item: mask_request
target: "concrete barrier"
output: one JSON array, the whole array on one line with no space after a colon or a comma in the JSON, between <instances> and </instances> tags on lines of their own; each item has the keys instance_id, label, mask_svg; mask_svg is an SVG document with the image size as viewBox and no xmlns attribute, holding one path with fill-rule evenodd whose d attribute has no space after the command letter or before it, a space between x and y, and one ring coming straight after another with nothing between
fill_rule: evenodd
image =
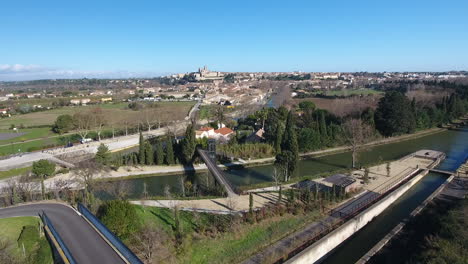
<instances>
[{"instance_id":1,"label":"concrete barrier","mask_svg":"<svg viewBox=\"0 0 468 264\"><path fill-rule=\"evenodd\" d=\"M398 199L427 174L430 170L424 170L394 191L379 201L345 223L318 241L287 261L286 263L305 264L314 263L322 259L326 256L344 241L360 230L375 217L381 213Z\"/></svg>"}]
</instances>

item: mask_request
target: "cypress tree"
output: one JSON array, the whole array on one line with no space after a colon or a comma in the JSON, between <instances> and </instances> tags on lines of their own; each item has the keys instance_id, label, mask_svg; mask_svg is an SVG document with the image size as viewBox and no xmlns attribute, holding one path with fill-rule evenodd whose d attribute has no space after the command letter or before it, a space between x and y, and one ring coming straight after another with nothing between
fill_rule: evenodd
<instances>
[{"instance_id":1,"label":"cypress tree","mask_svg":"<svg viewBox=\"0 0 468 264\"><path fill-rule=\"evenodd\" d=\"M280 203L282 199L282 186L279 187L278 198L278 203Z\"/></svg>"},{"instance_id":2,"label":"cypress tree","mask_svg":"<svg viewBox=\"0 0 468 264\"><path fill-rule=\"evenodd\" d=\"M175 164L174 152L173 145L171 138L169 138L166 143L166 163L169 165Z\"/></svg>"},{"instance_id":3,"label":"cypress tree","mask_svg":"<svg viewBox=\"0 0 468 264\"><path fill-rule=\"evenodd\" d=\"M189 124L186 130L185 137L182 141L181 144L181 150L183 159L185 163L191 163L195 152L196 145L195 132L193 124Z\"/></svg>"},{"instance_id":4,"label":"cypress tree","mask_svg":"<svg viewBox=\"0 0 468 264\"><path fill-rule=\"evenodd\" d=\"M145 142L141 131L140 130L139 145L139 154L138 156L139 162L141 165L145 164L146 159L145 156Z\"/></svg>"},{"instance_id":5,"label":"cypress tree","mask_svg":"<svg viewBox=\"0 0 468 264\"><path fill-rule=\"evenodd\" d=\"M161 143L158 139L158 141L156 145L156 164L158 165L162 165L164 162L164 151Z\"/></svg>"},{"instance_id":6,"label":"cypress tree","mask_svg":"<svg viewBox=\"0 0 468 264\"><path fill-rule=\"evenodd\" d=\"M148 165L152 165L154 164L153 149L151 145L148 141L146 141L145 146L145 164Z\"/></svg>"},{"instance_id":7,"label":"cypress tree","mask_svg":"<svg viewBox=\"0 0 468 264\"><path fill-rule=\"evenodd\" d=\"M325 115L324 111L320 111L320 117L319 126L321 135L324 142L326 142L328 138L327 127L325 119Z\"/></svg>"},{"instance_id":8,"label":"cypress tree","mask_svg":"<svg viewBox=\"0 0 468 264\"><path fill-rule=\"evenodd\" d=\"M277 154L281 152L281 146L283 138L284 130L285 130L284 126L282 122L278 122L277 126L276 127L276 135L275 139L274 144L275 151Z\"/></svg>"},{"instance_id":9,"label":"cypress tree","mask_svg":"<svg viewBox=\"0 0 468 264\"><path fill-rule=\"evenodd\" d=\"M294 115L292 111L290 111L287 118L286 123L286 128L283 136L282 151L289 152L287 156L288 156L288 161L287 163L289 175L292 175L296 168L299 157L299 149L296 132L295 125Z\"/></svg>"}]
</instances>

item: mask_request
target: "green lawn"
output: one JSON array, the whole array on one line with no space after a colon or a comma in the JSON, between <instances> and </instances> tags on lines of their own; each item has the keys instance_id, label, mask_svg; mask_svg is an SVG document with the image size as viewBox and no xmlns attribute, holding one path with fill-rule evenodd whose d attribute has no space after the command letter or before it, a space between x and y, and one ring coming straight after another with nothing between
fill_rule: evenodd
<instances>
[{"instance_id":1,"label":"green lawn","mask_svg":"<svg viewBox=\"0 0 468 264\"><path fill-rule=\"evenodd\" d=\"M26 260L22 259L22 247L24 246L26 253L31 254L31 263L45 264L49 264L53 263L53 259L52 250L44 234L40 232L39 225L40 219L36 217L14 217L10 218L0 219L0 238L5 239L11 243L12 247L12 254L17 256L21 262Z\"/></svg>"},{"instance_id":2,"label":"green lawn","mask_svg":"<svg viewBox=\"0 0 468 264\"><path fill-rule=\"evenodd\" d=\"M32 169L32 167L30 165L29 167L13 169L6 171L0 171L0 180L8 178L15 176L23 175L31 171Z\"/></svg>"},{"instance_id":3,"label":"green lawn","mask_svg":"<svg viewBox=\"0 0 468 264\"><path fill-rule=\"evenodd\" d=\"M40 222L39 218L35 217L15 217L11 218L8 218L0 219L0 236L1 238L5 238L12 241L16 241L18 239L21 232L23 226L32 225L36 225Z\"/></svg>"}]
</instances>

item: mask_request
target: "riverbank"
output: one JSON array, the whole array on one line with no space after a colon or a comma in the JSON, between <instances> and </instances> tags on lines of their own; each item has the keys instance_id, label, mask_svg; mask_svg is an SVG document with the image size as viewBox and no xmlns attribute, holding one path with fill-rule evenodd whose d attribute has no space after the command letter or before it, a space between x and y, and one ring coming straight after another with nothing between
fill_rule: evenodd
<instances>
[{"instance_id":1,"label":"riverbank","mask_svg":"<svg viewBox=\"0 0 468 264\"><path fill-rule=\"evenodd\" d=\"M174 175L178 175L187 172L206 172L208 170L205 164L195 164L192 166L174 165L170 166L136 166L138 167L128 166L122 167L115 171L97 174L97 178L109 180L109 179L113 179L117 180L138 178L151 176ZM434 128L412 134L382 139L367 144L363 147L369 147L393 143L417 138L445 131L443 128ZM224 169L237 166L250 167L273 164L275 160L275 157L268 157L270 158L255 159L242 161L236 161L225 164L221 164L218 166ZM311 152L302 153L299 155L303 158L321 157L345 152L349 151L349 146L338 147ZM65 175L57 175L62 179L69 179L69 176Z\"/></svg>"}]
</instances>

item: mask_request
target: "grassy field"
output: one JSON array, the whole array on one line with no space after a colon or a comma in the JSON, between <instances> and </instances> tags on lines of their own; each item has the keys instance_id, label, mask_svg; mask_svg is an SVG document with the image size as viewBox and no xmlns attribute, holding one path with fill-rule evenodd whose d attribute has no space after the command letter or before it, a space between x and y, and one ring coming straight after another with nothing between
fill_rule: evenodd
<instances>
[{"instance_id":1,"label":"grassy field","mask_svg":"<svg viewBox=\"0 0 468 264\"><path fill-rule=\"evenodd\" d=\"M312 93L316 95L319 94L323 94L327 96L343 96L362 95L371 95L382 94L383 92L372 89L362 88L360 89L351 89L335 90L319 91Z\"/></svg>"},{"instance_id":2,"label":"grassy field","mask_svg":"<svg viewBox=\"0 0 468 264\"><path fill-rule=\"evenodd\" d=\"M351 97L343 98L322 98L314 97L316 98L294 99L293 102L294 104L298 104L302 101L312 101L316 106L318 108L327 110L336 115L341 116L345 116L351 113L361 113L365 109L369 107L375 109L382 95L377 94L373 96Z\"/></svg>"},{"instance_id":3,"label":"grassy field","mask_svg":"<svg viewBox=\"0 0 468 264\"><path fill-rule=\"evenodd\" d=\"M25 127L49 125L51 126L59 115L67 114L72 115L79 111L86 111L99 106L102 108L106 119L109 123L117 123L124 118L136 120L141 117L141 112L128 109L128 103L113 103L111 104L105 104L85 106L76 106L64 107L45 111L29 113L22 115L17 115L7 118L0 119L0 129L8 129L13 124L17 126L24 125ZM158 112L165 113L165 115L161 115L161 117L165 117L166 120L162 120L163 122L167 120L183 120L187 115L191 108L196 103L192 102L156 102Z\"/></svg>"},{"instance_id":4,"label":"grassy field","mask_svg":"<svg viewBox=\"0 0 468 264\"><path fill-rule=\"evenodd\" d=\"M217 220L207 214L199 214L200 218L196 219L192 213L181 211L180 214L181 226L188 244L184 249L183 253L178 256L178 263L238 263L274 242L298 230L307 224L321 217L317 211L305 214L294 215L288 214L273 217L254 224L241 223L233 225L227 227L228 231L222 233L218 233L213 236L203 235L196 233L197 227L219 221L219 215ZM155 223L171 235L174 227L174 220L173 213L170 209L149 207L145 208L137 205L137 213L139 217L143 221Z\"/></svg>"},{"instance_id":5,"label":"grassy field","mask_svg":"<svg viewBox=\"0 0 468 264\"><path fill-rule=\"evenodd\" d=\"M0 180L1 180L15 176L23 175L31 171L32 169L32 167L30 166L28 167L13 169L6 171L0 171Z\"/></svg>"},{"instance_id":6,"label":"grassy field","mask_svg":"<svg viewBox=\"0 0 468 264\"><path fill-rule=\"evenodd\" d=\"M34 150L40 149L46 146L54 146L58 144L56 140L56 138L50 138L46 139L42 139L21 143L12 143L2 146L0 146L0 156L4 155L8 155L16 153L27 152Z\"/></svg>"},{"instance_id":7,"label":"grassy field","mask_svg":"<svg viewBox=\"0 0 468 264\"><path fill-rule=\"evenodd\" d=\"M38 217L14 217L10 218L0 219L0 238L5 239L11 243L12 247L12 254L18 257L22 262L22 245L24 245L25 251L29 254L31 254L31 259L32 263L48 264L53 262L52 250L45 236L44 235L40 235L38 226L40 221Z\"/></svg>"},{"instance_id":8,"label":"grassy field","mask_svg":"<svg viewBox=\"0 0 468 264\"><path fill-rule=\"evenodd\" d=\"M215 119L216 115L216 108L221 107L217 105L203 105L200 107L199 114L199 118L203 120L204 119L212 120ZM223 109L224 114L226 115L235 111L235 108L228 108L224 106Z\"/></svg>"},{"instance_id":9,"label":"grassy field","mask_svg":"<svg viewBox=\"0 0 468 264\"><path fill-rule=\"evenodd\" d=\"M7 143L16 142L20 142L28 140L43 138L45 138L50 136L57 135L52 132L50 127L42 127L40 128L32 128L18 129L18 133L26 133L13 138L12 138L5 140L0 140L0 145L9 144ZM1 128L0 133L15 133L11 130L8 130L2 129Z\"/></svg>"},{"instance_id":10,"label":"grassy field","mask_svg":"<svg viewBox=\"0 0 468 264\"><path fill-rule=\"evenodd\" d=\"M13 133L9 128L12 124L17 126L24 125L25 127L34 126L50 126L48 127L19 129L19 132L26 134L5 140L0 140L0 156L40 149L49 146L63 145L58 142L59 135L52 132L51 127L59 115L66 114L72 115L78 111L86 111L97 106L78 106L76 107L66 107L40 112L36 112L23 115L15 115L9 118L0 119L0 133ZM128 103L117 103L115 104L107 104L99 105L103 110L105 120L110 124L114 124L117 128L122 125L119 121L126 120L135 125L140 120L142 120L142 112L128 109ZM193 102L156 102L156 110L157 116L161 122L183 120L187 115L195 103ZM110 131L110 125L103 128Z\"/></svg>"}]
</instances>

